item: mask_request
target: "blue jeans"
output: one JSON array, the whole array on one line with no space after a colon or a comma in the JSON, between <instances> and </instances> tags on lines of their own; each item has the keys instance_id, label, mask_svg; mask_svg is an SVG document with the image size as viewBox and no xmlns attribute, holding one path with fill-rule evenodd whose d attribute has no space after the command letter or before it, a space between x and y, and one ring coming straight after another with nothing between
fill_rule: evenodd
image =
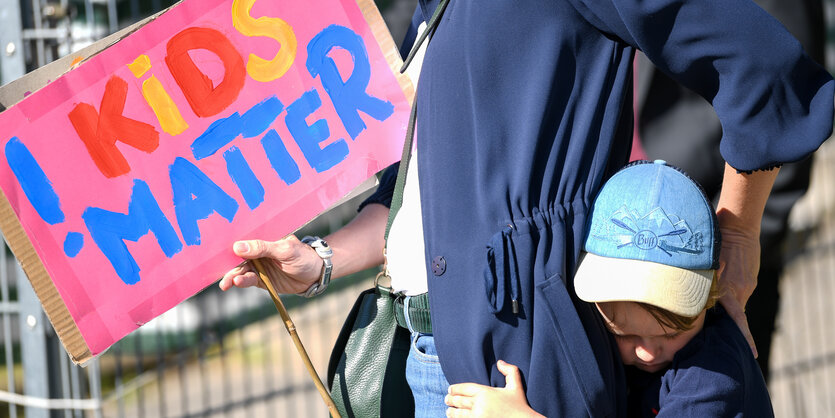
<instances>
[{"instance_id":1,"label":"blue jeans","mask_svg":"<svg viewBox=\"0 0 835 418\"><path fill-rule=\"evenodd\" d=\"M406 378L414 397L416 418L428 418L445 417L447 407L444 402L444 398L447 393L449 384L442 371L435 346L433 334L412 333L412 343L406 366Z\"/></svg>"}]
</instances>

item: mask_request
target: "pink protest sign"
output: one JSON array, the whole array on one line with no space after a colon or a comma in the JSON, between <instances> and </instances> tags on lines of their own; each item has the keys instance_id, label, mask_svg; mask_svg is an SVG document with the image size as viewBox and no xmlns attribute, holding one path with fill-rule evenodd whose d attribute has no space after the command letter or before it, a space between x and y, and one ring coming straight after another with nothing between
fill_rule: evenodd
<instances>
[{"instance_id":1,"label":"pink protest sign","mask_svg":"<svg viewBox=\"0 0 835 418\"><path fill-rule=\"evenodd\" d=\"M376 172L397 160L408 119L411 85L394 71L400 58L372 1L358 0L186 0L0 114L3 151L0 157L0 224L69 353L76 362L84 362L135 329L209 285L241 261L231 253L231 242L243 238L277 239L300 227Z\"/></svg>"}]
</instances>

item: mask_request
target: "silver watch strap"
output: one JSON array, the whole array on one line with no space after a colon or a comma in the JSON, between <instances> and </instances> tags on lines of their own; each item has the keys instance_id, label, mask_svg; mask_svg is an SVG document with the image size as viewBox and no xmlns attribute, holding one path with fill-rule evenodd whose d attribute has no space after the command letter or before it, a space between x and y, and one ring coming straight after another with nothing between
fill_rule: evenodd
<instances>
[{"instance_id":1,"label":"silver watch strap","mask_svg":"<svg viewBox=\"0 0 835 418\"><path fill-rule=\"evenodd\" d=\"M333 254L332 250L328 245L326 241L317 236L306 236L300 241L312 247L323 261L323 264L319 281L313 284L304 292L299 294L305 297L310 298L318 295L324 292L327 288L330 282L332 270L333 269L331 258Z\"/></svg>"}]
</instances>

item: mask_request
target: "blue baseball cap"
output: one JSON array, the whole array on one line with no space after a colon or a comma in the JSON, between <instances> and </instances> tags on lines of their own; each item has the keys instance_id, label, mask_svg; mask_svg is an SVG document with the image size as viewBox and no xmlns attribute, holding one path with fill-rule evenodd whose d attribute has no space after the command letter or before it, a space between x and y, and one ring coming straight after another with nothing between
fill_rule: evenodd
<instances>
[{"instance_id":1,"label":"blue baseball cap","mask_svg":"<svg viewBox=\"0 0 835 418\"><path fill-rule=\"evenodd\" d=\"M696 316L704 309L718 262L720 239L715 213L700 186L681 171L661 160L632 163L619 171L606 182L594 202L586 228L583 254L574 281L577 296L588 302L630 301L647 303L680 315L691 317Z\"/></svg>"}]
</instances>

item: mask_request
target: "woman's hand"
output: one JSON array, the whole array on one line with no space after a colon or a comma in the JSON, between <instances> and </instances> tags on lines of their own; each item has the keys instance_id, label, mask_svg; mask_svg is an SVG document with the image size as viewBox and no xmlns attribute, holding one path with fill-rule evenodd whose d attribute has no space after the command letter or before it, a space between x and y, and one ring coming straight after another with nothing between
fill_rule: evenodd
<instances>
[{"instance_id":1,"label":"woman's hand","mask_svg":"<svg viewBox=\"0 0 835 418\"><path fill-rule=\"evenodd\" d=\"M734 216L719 212L719 226L722 238L720 257L720 268L719 281L721 298L720 302L730 317L736 322L749 344L756 358L757 352L748 323L744 308L746 304L756 287L761 255L759 239L759 231L750 231L735 227L733 221L728 219Z\"/></svg>"},{"instance_id":2,"label":"woman's hand","mask_svg":"<svg viewBox=\"0 0 835 418\"><path fill-rule=\"evenodd\" d=\"M235 254L247 260L259 259L277 292L283 294L297 294L305 291L320 278L323 262L315 250L292 235L274 242L258 240L237 241L232 247ZM324 238L333 252L331 259L333 266L332 275L333 279L355 273L383 263L384 234L388 215L388 208L380 204L369 204L347 225ZM251 262L247 261L227 272L219 282L219 287L225 291L233 287L264 287Z\"/></svg>"},{"instance_id":3,"label":"woman's hand","mask_svg":"<svg viewBox=\"0 0 835 418\"><path fill-rule=\"evenodd\" d=\"M314 283L319 280L323 263L321 259L313 248L303 243L292 234L278 241L271 242L258 240L238 241L232 246L235 254L247 260L259 259L277 292L283 294L292 294L304 292ZM234 286L243 288L254 286L265 288L251 262L246 262L226 273L220 281L219 286L224 292Z\"/></svg>"}]
</instances>

